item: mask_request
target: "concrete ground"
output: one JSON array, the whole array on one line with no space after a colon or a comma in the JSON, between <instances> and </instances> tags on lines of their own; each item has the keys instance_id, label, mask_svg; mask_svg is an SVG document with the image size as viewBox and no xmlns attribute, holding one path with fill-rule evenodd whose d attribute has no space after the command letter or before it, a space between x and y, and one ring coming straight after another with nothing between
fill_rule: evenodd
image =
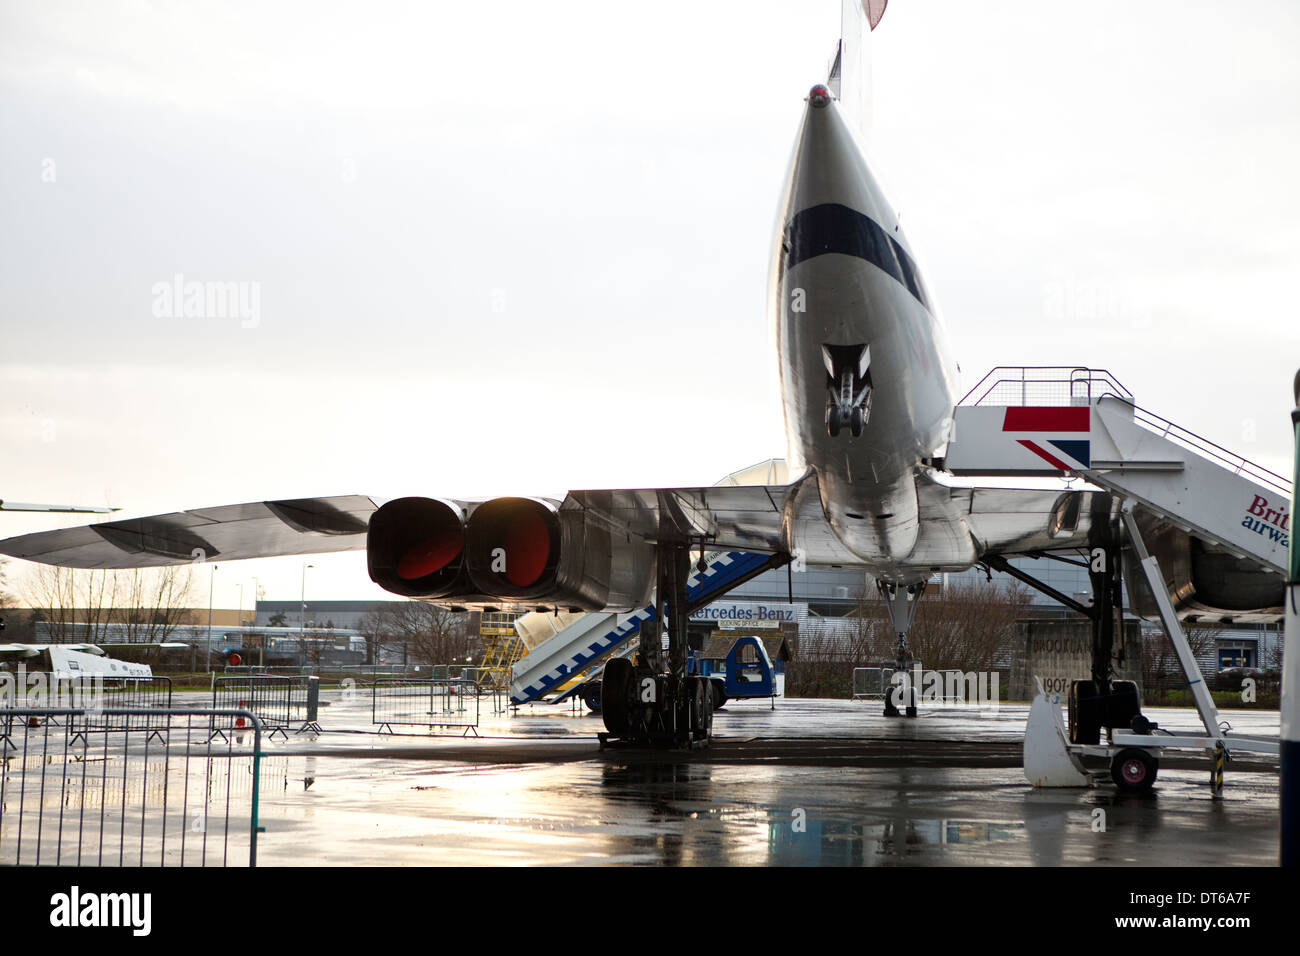
<instances>
[{"instance_id":1,"label":"concrete ground","mask_svg":"<svg viewBox=\"0 0 1300 956\"><path fill-rule=\"evenodd\" d=\"M326 692L320 723L325 732L268 741L262 771L260 863L275 865L439 864L974 865L1228 866L1274 864L1277 855L1278 781L1275 761L1233 761L1222 800L1211 798L1207 758L1197 755L1163 761L1154 793L1139 797L1119 795L1109 783L1091 789L1035 791L1024 780L1019 756L1027 706L1006 705L993 715L962 707L931 710L915 720L885 720L878 703L820 700L735 701L715 716L715 742L706 750L687 754L598 749L599 718L565 705L525 707L515 716L494 713L485 699L478 737L374 734L369 695ZM1235 730L1276 735L1277 713L1224 712ZM1194 711L1149 710L1161 726L1195 730Z\"/></svg>"}]
</instances>

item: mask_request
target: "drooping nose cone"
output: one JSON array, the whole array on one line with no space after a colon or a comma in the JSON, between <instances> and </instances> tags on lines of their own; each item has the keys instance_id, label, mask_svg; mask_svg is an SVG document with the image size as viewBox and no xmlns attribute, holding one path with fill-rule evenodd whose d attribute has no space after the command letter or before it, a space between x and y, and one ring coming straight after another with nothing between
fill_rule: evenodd
<instances>
[{"instance_id":1,"label":"drooping nose cone","mask_svg":"<svg viewBox=\"0 0 1300 956\"><path fill-rule=\"evenodd\" d=\"M788 237L796 247L787 252L787 267L825 252L843 252L872 259L895 260L899 258L891 246L897 245L910 255L910 250L899 226L898 216L868 166L862 147L826 86L818 84L810 91L790 170L783 210ZM891 272L897 271L892 260L880 262ZM879 242L885 246L878 251L870 247Z\"/></svg>"}]
</instances>

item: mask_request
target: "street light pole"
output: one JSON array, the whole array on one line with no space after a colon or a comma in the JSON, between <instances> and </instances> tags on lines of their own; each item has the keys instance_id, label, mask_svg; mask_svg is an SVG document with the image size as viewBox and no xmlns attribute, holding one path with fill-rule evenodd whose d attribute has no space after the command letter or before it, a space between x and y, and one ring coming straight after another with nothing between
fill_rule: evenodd
<instances>
[{"instance_id":1,"label":"street light pole","mask_svg":"<svg viewBox=\"0 0 1300 956\"><path fill-rule=\"evenodd\" d=\"M306 570L315 566L304 562L302 572L302 580L300 600L300 652L305 651L305 627L306 623L305 612L305 586Z\"/></svg>"},{"instance_id":2,"label":"street light pole","mask_svg":"<svg viewBox=\"0 0 1300 956\"><path fill-rule=\"evenodd\" d=\"M210 583L209 608L207 632L206 661L206 671L211 671L211 657L212 635L214 582L217 565L213 564L210 567Z\"/></svg>"}]
</instances>

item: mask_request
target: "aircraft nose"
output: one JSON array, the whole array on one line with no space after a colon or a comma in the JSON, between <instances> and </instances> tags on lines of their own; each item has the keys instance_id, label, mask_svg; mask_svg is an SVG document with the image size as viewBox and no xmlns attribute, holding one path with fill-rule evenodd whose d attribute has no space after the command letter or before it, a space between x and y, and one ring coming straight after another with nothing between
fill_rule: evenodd
<instances>
[{"instance_id":1,"label":"aircraft nose","mask_svg":"<svg viewBox=\"0 0 1300 956\"><path fill-rule=\"evenodd\" d=\"M787 220L804 209L829 203L846 206L870 218L884 229L892 232L898 224L897 216L871 172L862 148L852 132L842 113L840 104L824 84L811 87L793 158L786 211Z\"/></svg>"}]
</instances>

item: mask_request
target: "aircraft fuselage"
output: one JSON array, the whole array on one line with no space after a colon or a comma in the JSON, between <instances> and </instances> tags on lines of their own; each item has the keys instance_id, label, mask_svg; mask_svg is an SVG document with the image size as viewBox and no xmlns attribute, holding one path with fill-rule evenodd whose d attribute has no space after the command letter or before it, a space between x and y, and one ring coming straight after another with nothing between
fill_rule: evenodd
<instances>
[{"instance_id":1,"label":"aircraft fuselage","mask_svg":"<svg viewBox=\"0 0 1300 956\"><path fill-rule=\"evenodd\" d=\"M916 479L948 439L956 396L957 372L935 304L924 283L895 212L872 175L862 149L833 99L814 88L799 132L782 202L769 294L769 309L775 324L790 468L815 472L826 519L841 542L873 570L885 576L903 576L917 543L919 526Z\"/></svg>"}]
</instances>

